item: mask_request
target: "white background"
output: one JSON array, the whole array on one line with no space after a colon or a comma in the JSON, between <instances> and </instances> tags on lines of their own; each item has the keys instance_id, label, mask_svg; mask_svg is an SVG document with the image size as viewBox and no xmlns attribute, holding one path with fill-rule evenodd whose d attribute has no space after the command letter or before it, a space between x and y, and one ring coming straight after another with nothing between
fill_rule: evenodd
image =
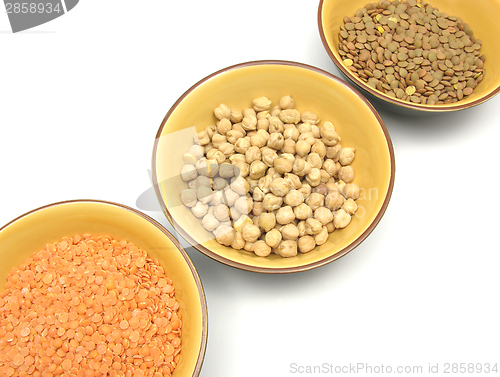
<instances>
[{"instance_id":1,"label":"white background","mask_svg":"<svg viewBox=\"0 0 500 377\"><path fill-rule=\"evenodd\" d=\"M500 363L499 254L499 155L500 123L498 115L500 96L467 111L416 119L380 111L392 138L396 156L396 184L388 211L372 235L357 249L334 263L309 272L280 276L249 273L225 266L187 248L203 282L209 307L209 338L202 376L235 377L256 376L293 376L290 363L301 365L367 363L373 366L395 366L440 364L440 375L445 363ZM303 62L339 74L322 46L317 27L317 1L263 0L244 1L96 1L84 0L64 17L26 32L12 35L5 12L0 13L1 80L0 91L0 226L30 210L54 202L79 198L102 199L140 208L171 230L153 195L149 173L153 142L164 115L179 96L198 80L223 67L250 60L279 59Z\"/></svg>"}]
</instances>

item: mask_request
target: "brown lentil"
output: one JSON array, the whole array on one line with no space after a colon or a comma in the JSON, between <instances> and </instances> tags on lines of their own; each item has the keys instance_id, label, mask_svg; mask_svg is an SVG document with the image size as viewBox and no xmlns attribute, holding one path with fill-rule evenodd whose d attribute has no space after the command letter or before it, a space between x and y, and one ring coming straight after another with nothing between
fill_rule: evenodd
<instances>
[{"instance_id":1,"label":"brown lentil","mask_svg":"<svg viewBox=\"0 0 500 377\"><path fill-rule=\"evenodd\" d=\"M118 241L106 236L92 236L86 233L51 244L34 254L19 267L14 269L7 278L5 291L0 293L0 376L76 376L80 377L105 376L170 376L180 360L182 329L182 322L173 284L157 261L148 257L146 253L127 241Z\"/></svg>"},{"instance_id":2,"label":"brown lentil","mask_svg":"<svg viewBox=\"0 0 500 377\"><path fill-rule=\"evenodd\" d=\"M485 56L480 54L482 42L473 35L473 31L462 19L440 11L426 2L419 2L415 0L395 1L381 0L377 3L370 3L357 11L355 17L345 17L339 35L339 53L345 66L373 89L405 101L431 105L453 103L471 95L478 84L483 80L485 72L484 67ZM371 42L354 44L350 41L359 39ZM467 90L457 83L467 80ZM396 82L395 75L401 79ZM360 26L352 27L353 23Z\"/></svg>"}]
</instances>

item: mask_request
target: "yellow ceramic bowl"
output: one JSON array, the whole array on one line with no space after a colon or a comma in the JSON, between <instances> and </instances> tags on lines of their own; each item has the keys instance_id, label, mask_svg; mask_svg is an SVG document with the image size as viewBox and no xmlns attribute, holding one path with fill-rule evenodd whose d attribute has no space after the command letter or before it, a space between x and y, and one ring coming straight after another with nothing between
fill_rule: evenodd
<instances>
[{"instance_id":1,"label":"yellow ceramic bowl","mask_svg":"<svg viewBox=\"0 0 500 377\"><path fill-rule=\"evenodd\" d=\"M55 242L66 236L70 237L85 233L109 235L117 239L124 239L135 244L160 262L166 273L173 281L183 320L182 351L180 361L173 375L175 377L193 377L199 375L204 356L207 338L207 309L202 285L195 269L187 254L173 236L157 222L140 212L128 207L108 202L82 200L58 203L37 209L14 220L0 229L0 290L4 289L7 276L12 269L22 263L33 253L43 248L46 244Z\"/></svg>"},{"instance_id":2,"label":"yellow ceramic bowl","mask_svg":"<svg viewBox=\"0 0 500 377\"><path fill-rule=\"evenodd\" d=\"M181 96L164 118L155 141L153 155L153 178L158 199L167 217L179 233L197 249L208 256L225 264L250 271L273 273L284 273L306 270L323 265L341 257L360 244L373 230L386 210L393 188L395 170L393 148L387 131L380 117L366 99L346 83L325 71L303 64L280 61L261 61L232 66L215 73L197 83ZM332 121L342 139L342 145L356 147L356 157L352 165L356 173L355 181L364 191L358 202L360 209L359 214L346 229L333 231L326 243L309 253L290 258L282 258L274 254L264 258L242 250L238 251L218 244L211 233L202 228L201 223L180 201L180 192L188 186L179 176L183 164L182 156L193 143L193 134L216 122L213 111L219 104L224 103L233 108L243 109L251 106L253 98L265 96L277 103L282 95L292 95L299 111L312 110L323 119Z\"/></svg>"},{"instance_id":3,"label":"yellow ceramic bowl","mask_svg":"<svg viewBox=\"0 0 500 377\"><path fill-rule=\"evenodd\" d=\"M367 0L321 0L318 13L319 32L325 48L333 61L343 74L373 98L381 100L389 105L389 109L409 114L416 114L412 110L428 112L442 112L466 109L484 102L496 95L500 90L500 65L496 63L500 60L500 11L500 1L496 0L432 0L428 2L439 10L461 18L470 25L476 37L483 41L481 52L487 57L484 66L486 72L483 80L476 88L473 94L465 99L452 104L432 105L415 104L393 98L369 86L345 67L338 52L339 34L345 16L353 16L358 9L363 7L369 2L376 2Z\"/></svg>"}]
</instances>

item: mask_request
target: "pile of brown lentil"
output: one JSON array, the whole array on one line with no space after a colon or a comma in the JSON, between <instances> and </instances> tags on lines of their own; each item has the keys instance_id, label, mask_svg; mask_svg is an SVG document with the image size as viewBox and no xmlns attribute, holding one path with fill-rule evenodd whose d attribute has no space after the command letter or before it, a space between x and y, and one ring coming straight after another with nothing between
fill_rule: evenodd
<instances>
[{"instance_id":1,"label":"pile of brown lentil","mask_svg":"<svg viewBox=\"0 0 500 377\"><path fill-rule=\"evenodd\" d=\"M440 11L426 2L419 3L415 0L401 1L390 1L382 0L378 3L369 3L364 8L358 9L354 17L345 17L339 35L339 52L345 66L370 86L392 97L411 102L430 105L454 103L472 94L477 85L484 77L484 55L480 55L481 41L475 38L470 27L459 18Z\"/></svg>"},{"instance_id":2,"label":"pile of brown lentil","mask_svg":"<svg viewBox=\"0 0 500 377\"><path fill-rule=\"evenodd\" d=\"M59 242L47 245L44 249L34 254L21 266L14 269L8 277L5 290L0 295L0 376L31 376L38 377L69 376L90 377L95 376L158 377L171 375L179 360L181 348L181 320L172 282L157 261L148 257L146 253L127 241L118 241L106 236L93 236L87 234L63 239Z\"/></svg>"}]
</instances>

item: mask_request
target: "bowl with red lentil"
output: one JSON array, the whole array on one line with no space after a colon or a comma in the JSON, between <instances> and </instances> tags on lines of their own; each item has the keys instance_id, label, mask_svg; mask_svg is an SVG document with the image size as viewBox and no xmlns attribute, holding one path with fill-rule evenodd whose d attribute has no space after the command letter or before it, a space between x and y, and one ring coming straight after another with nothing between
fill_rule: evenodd
<instances>
[{"instance_id":1,"label":"bowl with red lentil","mask_svg":"<svg viewBox=\"0 0 500 377\"><path fill-rule=\"evenodd\" d=\"M88 200L79 200L52 204L32 211L14 220L0 229L0 375L5 376L155 376L193 377L199 375L204 356L207 338L207 309L202 285L195 269L187 254L173 236L157 222L136 210L116 203Z\"/></svg>"},{"instance_id":2,"label":"bowl with red lentil","mask_svg":"<svg viewBox=\"0 0 500 377\"><path fill-rule=\"evenodd\" d=\"M500 17L500 5L499 1L483 0L479 1L421 0L380 0L376 1L356 0L351 1L333 0L320 0L318 14L318 23L320 35L325 49L341 73L361 89L370 99L392 111L413 115L462 110L483 103L500 92L500 71L495 63L500 57L500 26L497 21Z\"/></svg>"}]
</instances>

